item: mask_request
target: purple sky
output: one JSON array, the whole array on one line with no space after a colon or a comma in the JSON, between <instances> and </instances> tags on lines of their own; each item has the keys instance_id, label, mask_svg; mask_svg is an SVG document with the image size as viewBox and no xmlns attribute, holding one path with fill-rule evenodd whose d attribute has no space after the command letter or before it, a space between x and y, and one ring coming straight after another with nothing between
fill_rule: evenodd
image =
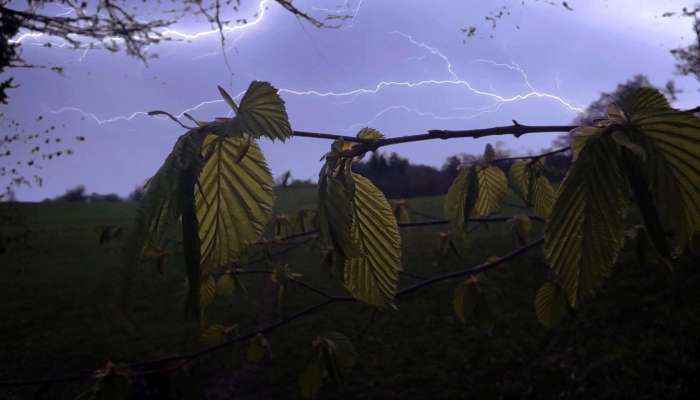
<instances>
[{"instance_id":1,"label":"purple sky","mask_svg":"<svg viewBox=\"0 0 700 400\"><path fill-rule=\"evenodd\" d=\"M568 124L582 107L639 72L660 86L673 77L684 91L675 105L680 108L700 105L699 85L696 80L674 76L674 60L668 50L689 43L693 37L690 18L660 18L662 13L693 5L695 1L573 0L567 2L575 11L531 0L524 7L520 1L376 0L298 1L294 4L322 17L327 9L347 8L357 16L340 29L317 29L296 19L271 0L264 12L255 17L260 0L242 0L242 10L230 18L248 18L249 24L227 33L227 51L234 76L230 75L221 53L218 33L200 33L211 29L205 21L184 20L170 36L197 35L191 40L162 44L149 49L160 56L147 65L123 54L41 47L46 41L61 42L47 37L24 37L23 56L29 63L65 66L65 78L44 70L11 71L22 88L10 92L10 104L4 107L5 118L17 120L28 133L41 133L39 140L10 144L13 156L0 158L0 165L43 177L43 186L17 190L20 200L39 200L63 193L66 188L85 183L89 192L126 194L155 172L183 129L168 120L144 116L143 111L164 110L177 114L189 109L194 116L205 121L229 112L215 89L218 83L235 95L245 89L252 79L266 80L281 89L294 129L351 134L367 125L378 129L388 136L421 133L429 129L464 129L507 124L513 119L525 124ZM501 140L517 154L547 147L555 135L534 135L515 140L511 137L425 142L388 147L415 162L439 166L451 153L480 153L486 143ZM329 142L298 138L282 143L261 142L274 175L290 170L295 178L316 178ZM494 30L484 18L504 5L509 5L511 15L502 18ZM74 154L43 162L40 154L72 147ZM476 36L466 39L459 28L477 26ZM15 163L35 159L33 167ZM59 7L52 6L46 12L63 13ZM40 153L30 153L35 145L41 146ZM85 136L85 142L76 141L75 136ZM51 125L55 130L42 134Z\"/></svg>"}]
</instances>

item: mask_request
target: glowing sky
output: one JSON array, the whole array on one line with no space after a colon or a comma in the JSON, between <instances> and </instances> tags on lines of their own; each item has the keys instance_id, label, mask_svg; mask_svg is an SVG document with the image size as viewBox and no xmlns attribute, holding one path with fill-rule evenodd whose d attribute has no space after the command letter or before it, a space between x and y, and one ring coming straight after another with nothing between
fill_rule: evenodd
<instances>
[{"instance_id":1,"label":"glowing sky","mask_svg":"<svg viewBox=\"0 0 700 400\"><path fill-rule=\"evenodd\" d=\"M168 35L191 40L153 46L150 51L159 55L147 65L123 54L41 47L52 38L23 36L23 56L29 63L65 66L65 77L43 70L10 71L22 87L10 92L10 104L3 109L7 119L16 119L28 133L42 133L52 125L56 129L34 141L12 145L13 156L0 158L0 166L21 168L26 177L36 173L43 177L43 186L18 190L20 200L37 200L63 193L66 188L85 183L89 192L126 194L155 172L183 129L167 120L144 116L144 111L165 110L177 115L185 110L205 121L229 113L216 90L217 83L233 94L243 91L252 79L266 80L281 89L294 129L351 135L367 124L390 136L419 133L432 129L464 129L509 124L513 118L524 124L565 124L601 93L641 72L659 87L673 77L684 91L675 105L681 108L700 105L699 85L694 79L675 77L671 49L692 41L691 21L686 18L661 18L661 13L692 5L694 1L570 0L574 11L532 0L523 5L518 1L379 0L295 1L295 5L322 17L327 9L345 9L357 15L340 29L318 29L296 19L272 1L260 7L259 0L242 0L242 10L230 18L247 18L250 24L227 31L227 51L233 77L225 64L217 34L205 21L190 19L173 28ZM420 163L439 166L449 154L481 152L485 143L501 140L516 154L546 148L555 135L534 135L515 140L511 137L413 143L387 148ZM318 160L331 143L297 137L285 143L261 142L274 175L290 170L295 178L315 178L321 165ZM483 18L497 11L507 4L512 14L500 19L496 30ZM74 154L43 162L40 154L72 147ZM475 37L468 38L459 29L470 26L478 27ZM32 155L31 148L40 144L41 152ZM14 165L36 158L34 165ZM56 6L52 13L66 12Z\"/></svg>"}]
</instances>

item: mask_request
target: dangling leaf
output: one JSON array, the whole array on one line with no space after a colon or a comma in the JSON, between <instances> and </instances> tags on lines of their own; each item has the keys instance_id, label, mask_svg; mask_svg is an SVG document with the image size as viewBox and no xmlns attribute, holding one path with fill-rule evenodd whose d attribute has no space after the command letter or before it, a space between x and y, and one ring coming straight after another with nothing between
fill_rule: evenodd
<instances>
[{"instance_id":1,"label":"dangling leaf","mask_svg":"<svg viewBox=\"0 0 700 400\"><path fill-rule=\"evenodd\" d=\"M294 225L297 232L302 233L310 232L314 230L318 229L318 214L316 210L304 209L299 210L296 216Z\"/></svg>"},{"instance_id":2,"label":"dangling leaf","mask_svg":"<svg viewBox=\"0 0 700 400\"><path fill-rule=\"evenodd\" d=\"M517 215L512 218L513 227L513 231L520 245L525 245L527 242L527 238L531 228L532 224L530 218L526 215Z\"/></svg>"},{"instance_id":3,"label":"dangling leaf","mask_svg":"<svg viewBox=\"0 0 700 400\"><path fill-rule=\"evenodd\" d=\"M471 277L455 288L453 296L453 305L455 312L462 323L467 323L467 321L474 321L480 329L488 333L492 331L495 325L494 317L489 304L484 293L479 289L476 277Z\"/></svg>"},{"instance_id":4,"label":"dangling leaf","mask_svg":"<svg viewBox=\"0 0 700 400\"><path fill-rule=\"evenodd\" d=\"M345 258L344 269L344 280L345 286L354 297L371 305L378 306L385 306L393 301L398 282L398 276L401 269L401 243L397 223L392 212L391 207L381 191L374 186L369 180L354 173L352 177L355 183L355 193L353 198L354 208L354 216L351 230L352 240L359 244L361 250L359 257Z\"/></svg>"},{"instance_id":5,"label":"dangling leaf","mask_svg":"<svg viewBox=\"0 0 700 400\"><path fill-rule=\"evenodd\" d=\"M244 158L238 163L233 162L246 140L242 138L226 138L208 135L205 140L201 153L206 156L203 167L198 179L195 195L201 252L202 275L236 261L244 249L259 240L272 213L273 197L272 178L262 153L257 145L253 143Z\"/></svg>"},{"instance_id":6,"label":"dangling leaf","mask_svg":"<svg viewBox=\"0 0 700 400\"><path fill-rule=\"evenodd\" d=\"M501 210L505 201L507 193L507 180L505 174L500 168L493 166L478 169L478 178L479 186L478 197L474 209L475 216L488 216Z\"/></svg>"},{"instance_id":7,"label":"dangling leaf","mask_svg":"<svg viewBox=\"0 0 700 400\"><path fill-rule=\"evenodd\" d=\"M323 369L321 355L320 351L317 351L306 366L300 377L299 383L301 388L301 393L303 398L313 400L317 399L319 394L322 383L324 370Z\"/></svg>"},{"instance_id":8,"label":"dangling leaf","mask_svg":"<svg viewBox=\"0 0 700 400\"><path fill-rule=\"evenodd\" d=\"M143 198L139 203L135 226L126 244L127 265L135 267L139 263L147 249L157 249L164 248L167 240L179 240L180 232L179 220L181 213L181 206L178 195L180 175L183 169L195 162L199 154L198 142L192 138L192 133L188 133L178 139L173 149L163 164L152 178L147 181Z\"/></svg>"},{"instance_id":9,"label":"dangling leaf","mask_svg":"<svg viewBox=\"0 0 700 400\"><path fill-rule=\"evenodd\" d=\"M265 136L273 140L278 139L285 140L293 135L288 118L284 102L277 93L277 89L267 82L253 81L250 85L243 97L236 117L242 131L256 137Z\"/></svg>"},{"instance_id":10,"label":"dangling leaf","mask_svg":"<svg viewBox=\"0 0 700 400\"><path fill-rule=\"evenodd\" d=\"M217 295L227 297L232 295L235 291L236 285L234 278L231 275L227 274L219 277L216 282L216 287L215 291Z\"/></svg>"},{"instance_id":11,"label":"dangling leaf","mask_svg":"<svg viewBox=\"0 0 700 400\"><path fill-rule=\"evenodd\" d=\"M291 235L293 228L288 218L285 214L280 214L274 219L273 230L273 235L276 240L280 240L287 236Z\"/></svg>"},{"instance_id":12,"label":"dangling leaf","mask_svg":"<svg viewBox=\"0 0 700 400\"><path fill-rule=\"evenodd\" d=\"M392 207L392 211L396 219L399 224L410 223L410 215L405 200L389 200Z\"/></svg>"},{"instance_id":13,"label":"dangling leaf","mask_svg":"<svg viewBox=\"0 0 700 400\"><path fill-rule=\"evenodd\" d=\"M545 282L537 292L535 302L535 311L538 319L546 328L552 328L556 326L566 317L570 314L570 308L566 293L562 287L553 282Z\"/></svg>"},{"instance_id":14,"label":"dangling leaf","mask_svg":"<svg viewBox=\"0 0 700 400\"><path fill-rule=\"evenodd\" d=\"M261 334L257 334L255 337L250 340L249 345L247 351L247 360L249 361L256 362L262 360L265 355L269 352L269 343L265 337Z\"/></svg>"},{"instance_id":15,"label":"dangling leaf","mask_svg":"<svg viewBox=\"0 0 700 400\"><path fill-rule=\"evenodd\" d=\"M202 280L200 292L200 310L203 312L211 303L214 299L216 295L216 291L217 285L216 280L210 276Z\"/></svg>"},{"instance_id":16,"label":"dangling leaf","mask_svg":"<svg viewBox=\"0 0 700 400\"><path fill-rule=\"evenodd\" d=\"M132 387L131 372L128 367L118 364L114 364L108 361L106 366L96 372L97 381L90 392L88 392L90 400L125 400L131 398L132 392Z\"/></svg>"},{"instance_id":17,"label":"dangling leaf","mask_svg":"<svg viewBox=\"0 0 700 400\"><path fill-rule=\"evenodd\" d=\"M347 369L352 367L355 365L357 358L357 353L350 339L345 335L339 332L331 331L333 332L327 332L321 336L328 341L331 346L332 344L335 361L340 369Z\"/></svg>"},{"instance_id":18,"label":"dangling leaf","mask_svg":"<svg viewBox=\"0 0 700 400\"><path fill-rule=\"evenodd\" d=\"M622 108L629 121L623 128L625 132L633 142L641 146L647 154L644 171L645 179L654 195L657 208L665 231L670 233L675 253L680 253L694 233L700 231L700 120L692 114L672 109L663 95L655 89L645 88L633 90L624 100Z\"/></svg>"},{"instance_id":19,"label":"dangling leaf","mask_svg":"<svg viewBox=\"0 0 700 400\"><path fill-rule=\"evenodd\" d=\"M455 287L453 295L453 306L455 313L462 323L466 323L469 317L474 314L474 308L476 307L480 293L476 285L476 280L471 280L471 279Z\"/></svg>"},{"instance_id":20,"label":"dangling leaf","mask_svg":"<svg viewBox=\"0 0 700 400\"><path fill-rule=\"evenodd\" d=\"M652 194L643 174L643 160L636 154L623 148L620 152L620 160L622 171L626 176L635 199L635 201L639 208L646 228L637 231L650 243L645 243L645 246L649 244L655 247L658 253L667 259L671 257L671 252L655 202L654 196Z\"/></svg>"},{"instance_id":21,"label":"dangling leaf","mask_svg":"<svg viewBox=\"0 0 700 400\"><path fill-rule=\"evenodd\" d=\"M466 231L469 218L477 202L480 190L479 177L476 166L471 166L463 168L453 182L448 191L445 201L445 212L452 228L457 231Z\"/></svg>"},{"instance_id":22,"label":"dangling leaf","mask_svg":"<svg viewBox=\"0 0 700 400\"><path fill-rule=\"evenodd\" d=\"M205 330L202 333L200 337L200 342L205 346L209 347L218 345L224 342L226 338L226 332L225 327L221 325L215 324L210 326Z\"/></svg>"},{"instance_id":23,"label":"dangling leaf","mask_svg":"<svg viewBox=\"0 0 700 400\"><path fill-rule=\"evenodd\" d=\"M530 194L530 199L536 213L546 219L550 216L555 199L555 195L554 190L548 179L543 174L534 179Z\"/></svg>"},{"instance_id":24,"label":"dangling leaf","mask_svg":"<svg viewBox=\"0 0 700 400\"><path fill-rule=\"evenodd\" d=\"M356 137L362 139L371 139L380 140L385 138L383 134L379 131L375 129L367 127L365 127L359 131Z\"/></svg>"},{"instance_id":25,"label":"dangling leaf","mask_svg":"<svg viewBox=\"0 0 700 400\"><path fill-rule=\"evenodd\" d=\"M615 143L609 137L601 136L590 139L573 165L560 187L545 233L544 254L558 281L566 291L572 306L576 308L584 298L593 294L609 274L624 243L624 217L626 206L624 191L625 183L617 166Z\"/></svg>"},{"instance_id":26,"label":"dangling leaf","mask_svg":"<svg viewBox=\"0 0 700 400\"><path fill-rule=\"evenodd\" d=\"M318 194L318 216L320 236L326 245L335 249L346 258L358 257L360 253L360 245L351 234L351 229L355 216L353 199L355 194L355 184L350 167L350 161L341 160L339 155L341 143L334 143L332 150L327 157L327 162L321 170L319 177Z\"/></svg>"},{"instance_id":27,"label":"dangling leaf","mask_svg":"<svg viewBox=\"0 0 700 400\"><path fill-rule=\"evenodd\" d=\"M529 185L528 180L528 171L527 167L529 162L525 160L520 160L522 161L517 161L511 165L509 174L510 180L510 184L516 193L523 199L527 199L528 195L528 189Z\"/></svg>"},{"instance_id":28,"label":"dangling leaf","mask_svg":"<svg viewBox=\"0 0 700 400\"><path fill-rule=\"evenodd\" d=\"M689 241L688 249L691 253L692 254L696 256L700 256L700 232L696 232L693 236L690 242Z\"/></svg>"}]
</instances>

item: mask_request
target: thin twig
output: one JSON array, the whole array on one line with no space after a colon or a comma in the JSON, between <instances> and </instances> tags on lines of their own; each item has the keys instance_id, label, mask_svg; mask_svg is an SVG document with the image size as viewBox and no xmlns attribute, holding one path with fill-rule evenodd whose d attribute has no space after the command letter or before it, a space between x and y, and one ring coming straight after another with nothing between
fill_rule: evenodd
<instances>
[{"instance_id":1,"label":"thin twig","mask_svg":"<svg viewBox=\"0 0 700 400\"><path fill-rule=\"evenodd\" d=\"M360 302L352 296L329 296L323 301L307 307L289 316L260 329L236 336L217 345L209 347L193 353L176 355L154 360L133 363L129 365L135 376L140 376L178 369L205 355L213 353L237 343L251 339L259 333L266 334L329 305L342 302L355 303ZM474 275L486 271L521 255L543 243L545 239L541 238L506 255L497 259L485 262L474 267L434 276L419 283L398 291L395 297L399 298L446 280ZM93 373L82 373L46 379L16 380L0 382L0 387L12 387L31 386L76 381L92 377ZM169 365L174 362L178 364Z\"/></svg>"}]
</instances>

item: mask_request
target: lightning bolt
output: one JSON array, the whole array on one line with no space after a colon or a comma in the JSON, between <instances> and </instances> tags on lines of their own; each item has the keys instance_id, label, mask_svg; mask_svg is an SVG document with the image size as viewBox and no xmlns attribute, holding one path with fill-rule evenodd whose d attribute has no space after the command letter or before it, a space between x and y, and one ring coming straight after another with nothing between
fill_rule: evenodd
<instances>
[{"instance_id":1,"label":"lightning bolt","mask_svg":"<svg viewBox=\"0 0 700 400\"><path fill-rule=\"evenodd\" d=\"M345 130L358 126L370 124L392 111L402 111L439 120L455 119L466 120L472 119L484 114L496 112L506 103L520 102L533 98L546 98L555 101L568 110L576 113L583 112L582 108L575 106L560 96L536 90L531 83L527 74L517 63L513 62L509 64L483 59L472 60L472 62L489 64L499 68L506 68L519 74L527 88L529 92L508 96L501 95L494 90L486 91L475 87L469 82L458 75L452 62L444 53L437 48L415 39L411 35L398 31L393 31L388 34L400 36L415 46L424 50L428 53L421 58L430 55L437 57L443 62L450 79L429 79L413 81L380 81L372 87L359 88L338 92L312 89L306 90L298 90L287 88L280 88L279 93L297 96L306 96L344 98L351 98L346 104L350 103L360 95L375 95L388 88L393 87L410 89L431 86L454 86L463 87L473 94L493 100L492 104L484 107L475 109L466 107L454 108L453 111L470 111L475 113L467 115L439 115L435 113L421 110L404 105L392 105L381 110L366 122L353 124ZM139 116L146 116L147 112L139 111L124 115L103 119L92 113L87 112L77 107L64 107L50 112L57 114L69 111L77 112L93 120L100 125L121 121L130 121ZM217 30L204 31L193 34L187 34L169 29L167 33L191 40L218 33ZM256 20L244 25L224 29L230 31L240 30L261 22L264 16L266 0L262 0L259 4L259 12ZM179 113L177 117L182 117L186 113L190 113L208 105L223 103L223 100L207 100L186 109ZM358 14L362 4L361 0L356 7L353 16ZM240 98L243 92L237 94L234 98ZM334 10L316 8L323 11L332 11Z\"/></svg>"}]
</instances>

